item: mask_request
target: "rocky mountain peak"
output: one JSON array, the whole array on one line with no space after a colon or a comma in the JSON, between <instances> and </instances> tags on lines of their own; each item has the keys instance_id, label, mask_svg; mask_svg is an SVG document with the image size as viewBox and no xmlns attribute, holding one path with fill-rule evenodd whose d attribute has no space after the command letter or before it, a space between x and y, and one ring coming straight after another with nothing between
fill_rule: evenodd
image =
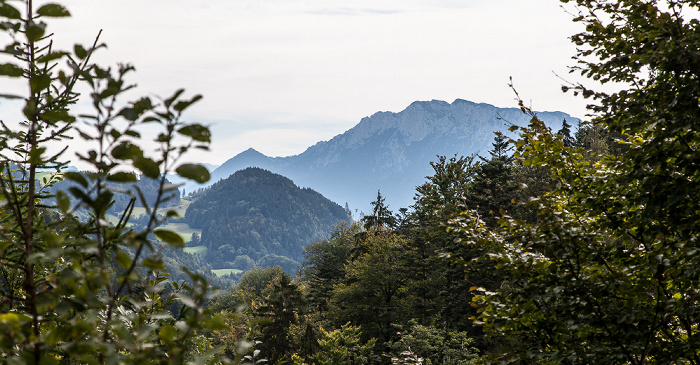
<instances>
[{"instance_id":1,"label":"rocky mountain peak","mask_svg":"<svg viewBox=\"0 0 700 365\"><path fill-rule=\"evenodd\" d=\"M530 119L518 108L499 108L489 104L457 99L451 103L438 100L414 102L400 112L379 112L364 118L354 127L328 141L316 143L300 155L281 158L270 158L252 149L246 150L230 160L213 172L213 182L227 177L236 171L250 166L261 167L288 177L301 186L311 187L337 203L343 204L347 202L354 208L366 209L379 188L395 210L410 205L416 185L420 185L431 172L430 162L436 160L436 155L453 156L458 155L486 154L491 147L495 132L503 132L508 135L514 135L507 130L512 125L526 126ZM555 130L559 128L564 118L574 125L576 119L562 112L541 112L537 115Z\"/></svg>"}]
</instances>

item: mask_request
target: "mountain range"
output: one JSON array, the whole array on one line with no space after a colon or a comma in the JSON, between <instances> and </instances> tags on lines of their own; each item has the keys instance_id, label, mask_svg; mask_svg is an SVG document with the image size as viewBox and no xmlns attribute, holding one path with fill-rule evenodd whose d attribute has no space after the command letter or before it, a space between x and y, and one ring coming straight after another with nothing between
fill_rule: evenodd
<instances>
[{"instance_id":1,"label":"mountain range","mask_svg":"<svg viewBox=\"0 0 700 365\"><path fill-rule=\"evenodd\" d=\"M186 191L206 187L246 167L259 167L289 178L297 185L311 188L338 204L344 205L356 214L370 211L370 204L380 191L393 211L412 205L415 188L424 181L425 177L432 174L430 162L435 161L437 155L450 156L486 155L497 131L512 135L508 130L511 125L526 126L531 119L518 108L499 108L492 105L457 99L452 103L436 100L414 102L401 112L379 112L364 118L354 127L330 140L316 143L301 154L287 157L269 157L251 148L231 158L212 172L209 184L185 186ZM577 119L563 112L537 112L538 117L555 130L560 128L564 119L575 126Z\"/></svg>"}]
</instances>

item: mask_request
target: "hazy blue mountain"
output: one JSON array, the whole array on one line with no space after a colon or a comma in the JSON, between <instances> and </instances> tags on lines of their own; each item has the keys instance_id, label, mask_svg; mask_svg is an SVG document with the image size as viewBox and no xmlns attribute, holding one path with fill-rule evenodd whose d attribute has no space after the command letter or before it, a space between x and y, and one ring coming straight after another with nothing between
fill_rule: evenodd
<instances>
[{"instance_id":1,"label":"hazy blue mountain","mask_svg":"<svg viewBox=\"0 0 700 365\"><path fill-rule=\"evenodd\" d=\"M253 166L263 168L290 178L300 186L309 187L343 206L347 202L351 210L369 211L369 203L375 199L379 188L393 211L412 205L415 186L420 185L431 172L430 162L436 160L436 155L450 156L479 154L486 155L491 146L495 131L506 132L510 124L526 126L530 119L517 108L500 108L487 104L458 99L451 103L436 100L415 102L399 113L379 112L363 119L354 127L328 141L319 142L298 155L280 158L268 157L252 149L247 150L230 159L212 172L212 183L224 178L243 168ZM575 125L575 119L563 112L537 112L538 116L555 130L560 129L563 118Z\"/></svg>"},{"instance_id":2,"label":"hazy blue mountain","mask_svg":"<svg viewBox=\"0 0 700 365\"><path fill-rule=\"evenodd\" d=\"M308 244L328 236L332 229L343 220L347 221L351 218L345 209L311 189L298 187L286 177L258 168L246 168L216 183L202 193L196 195L194 200L187 209L184 221L194 228L202 229L201 243L208 248L205 257L215 268L228 268L247 269L253 265L262 266L282 266L287 272L293 272L297 263L301 261L304 247Z\"/></svg>"}]
</instances>

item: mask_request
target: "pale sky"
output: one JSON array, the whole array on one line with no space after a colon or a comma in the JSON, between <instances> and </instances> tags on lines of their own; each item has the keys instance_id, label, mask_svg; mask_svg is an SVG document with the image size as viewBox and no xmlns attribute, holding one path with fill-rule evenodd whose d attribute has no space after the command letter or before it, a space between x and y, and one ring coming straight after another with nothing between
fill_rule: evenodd
<instances>
[{"instance_id":1,"label":"pale sky","mask_svg":"<svg viewBox=\"0 0 700 365\"><path fill-rule=\"evenodd\" d=\"M505 107L516 107L514 95L507 85L511 75L521 96L537 110L558 110L583 118L585 100L561 92L562 81L557 75L575 81L579 79L567 72L576 49L567 38L579 28L556 0L196 0L66 0L61 2L74 14L71 19L50 23L57 44L90 44L99 30L103 30L101 40L109 46L95 59L103 63L130 62L138 69L129 79L138 84L139 95L168 95L181 86L190 94L201 93L205 98L189 111L186 119L211 125L214 135L211 153L198 157L198 161L219 164L250 146L269 156L286 156L300 153L318 141L328 140L352 127L364 117L379 111L400 112L413 101L437 99L451 102L458 98Z\"/></svg>"}]
</instances>

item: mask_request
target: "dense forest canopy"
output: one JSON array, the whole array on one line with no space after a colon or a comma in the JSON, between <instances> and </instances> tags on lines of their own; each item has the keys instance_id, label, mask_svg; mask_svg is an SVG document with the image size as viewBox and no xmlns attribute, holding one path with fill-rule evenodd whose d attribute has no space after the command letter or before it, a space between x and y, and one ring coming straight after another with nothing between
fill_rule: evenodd
<instances>
[{"instance_id":1,"label":"dense forest canopy","mask_svg":"<svg viewBox=\"0 0 700 365\"><path fill-rule=\"evenodd\" d=\"M290 180L280 175L257 168L248 168L237 172L226 179L219 181L203 192L193 197L193 201L187 209L184 219L191 227L202 229L201 244L207 246L206 259L214 264L233 268L238 257L244 256L258 263L266 256L269 260L273 255L282 256L292 260L292 266L302 259L303 248L309 243L327 236L334 226L341 222L351 220L349 212L311 189L298 187ZM287 270L292 274L297 270Z\"/></svg>"}]
</instances>

